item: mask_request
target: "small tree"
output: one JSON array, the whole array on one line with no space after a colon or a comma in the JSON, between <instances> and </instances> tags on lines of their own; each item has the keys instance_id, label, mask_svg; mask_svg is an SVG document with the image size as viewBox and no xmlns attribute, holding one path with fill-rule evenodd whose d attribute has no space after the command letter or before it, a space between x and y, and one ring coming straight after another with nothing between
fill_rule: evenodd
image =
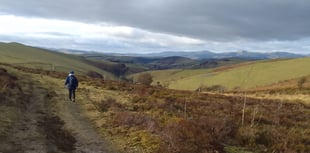
<instances>
[{"instance_id":1,"label":"small tree","mask_svg":"<svg viewBox=\"0 0 310 153\"><path fill-rule=\"evenodd\" d=\"M162 86L165 88L168 88L170 84L168 83L170 82L164 82Z\"/></svg>"},{"instance_id":2,"label":"small tree","mask_svg":"<svg viewBox=\"0 0 310 153\"><path fill-rule=\"evenodd\" d=\"M104 79L104 78L101 74L94 71L88 71L86 75L92 78L97 78Z\"/></svg>"},{"instance_id":3,"label":"small tree","mask_svg":"<svg viewBox=\"0 0 310 153\"><path fill-rule=\"evenodd\" d=\"M300 88L301 89L306 81L307 81L306 78L307 77L303 77L299 79L297 83L298 88Z\"/></svg>"},{"instance_id":4,"label":"small tree","mask_svg":"<svg viewBox=\"0 0 310 153\"><path fill-rule=\"evenodd\" d=\"M145 85L150 85L151 84L153 80L152 76L148 73L144 73L144 74L139 75L137 79L137 83L138 82Z\"/></svg>"}]
</instances>

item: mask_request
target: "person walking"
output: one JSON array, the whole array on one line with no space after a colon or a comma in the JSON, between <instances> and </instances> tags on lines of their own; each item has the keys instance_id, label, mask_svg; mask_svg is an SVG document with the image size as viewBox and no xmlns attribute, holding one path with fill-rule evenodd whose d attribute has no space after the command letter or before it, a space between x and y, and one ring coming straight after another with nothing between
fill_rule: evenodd
<instances>
[{"instance_id":1,"label":"person walking","mask_svg":"<svg viewBox=\"0 0 310 153\"><path fill-rule=\"evenodd\" d=\"M65 82L65 86L68 88L69 94L69 100L73 102L75 102L75 92L78 86L78 79L75 77L74 72L75 71L71 71L67 77Z\"/></svg>"}]
</instances>

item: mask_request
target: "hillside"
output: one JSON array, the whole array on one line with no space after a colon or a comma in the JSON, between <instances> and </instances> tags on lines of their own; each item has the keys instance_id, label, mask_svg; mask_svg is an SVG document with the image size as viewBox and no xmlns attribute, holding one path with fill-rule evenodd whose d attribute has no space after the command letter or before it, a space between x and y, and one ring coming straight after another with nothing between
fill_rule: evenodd
<instances>
[{"instance_id":1,"label":"hillside","mask_svg":"<svg viewBox=\"0 0 310 153\"><path fill-rule=\"evenodd\" d=\"M124 74L129 75L140 72L151 70L177 69L194 69L213 68L225 65L229 65L234 64L250 61L254 59L240 58L230 58L198 59L194 59L186 57L180 56L169 56L169 54L163 57L155 57L157 56L149 57L145 57L145 55L136 54L131 56L125 55L112 54L94 53L86 53L81 55L86 59L92 61L99 61L104 63L117 64L124 64L127 68L127 72Z\"/></svg>"},{"instance_id":2,"label":"hillside","mask_svg":"<svg viewBox=\"0 0 310 153\"><path fill-rule=\"evenodd\" d=\"M310 69L307 68L310 67L310 58L301 58L297 59L270 60L268 60L239 64L240 65L222 67L213 69L189 70L177 70L155 71L149 71L154 78L154 83L158 82L169 85L169 88L175 89L190 90L195 90L199 87L203 85L205 86L220 85L230 89L237 88L251 88L259 86L264 86L270 84L277 83L277 82L300 77L310 75ZM133 78L138 75L137 73Z\"/></svg>"},{"instance_id":3,"label":"hillside","mask_svg":"<svg viewBox=\"0 0 310 153\"><path fill-rule=\"evenodd\" d=\"M53 152L57 153L68 152L76 153L81 152L89 153L93 152L100 153L108 152L129 153L154 153L158 152L165 153L177 152L182 153L201 153L210 152L233 153L281 152L288 153L293 152L308 153L310 149L307 144L310 140L309 130L310 124L308 120L310 113L309 104L285 99L257 99L248 97L245 112L244 125L241 120L241 114L244 98L238 95L224 95L212 93L202 93L174 90L152 86L146 86L115 81L105 81L79 76L81 85L78 90L76 103L69 102L66 96L66 90L62 88L63 84L63 77L67 73L55 72L48 75L49 71L6 65L0 65L0 96L1 100L0 105L0 152Z\"/></svg>"},{"instance_id":4,"label":"hillside","mask_svg":"<svg viewBox=\"0 0 310 153\"><path fill-rule=\"evenodd\" d=\"M223 52L199 51L167 51L155 53L148 53L144 54L134 53L124 53L126 54L118 53L106 53L104 58L107 59L120 59L117 57L122 57L121 61L125 57L129 60L136 61L135 57L136 57L147 59L151 59L178 56L193 59L199 60L208 59L212 59L233 58L239 58L251 60L255 59L258 60L267 59L288 58L297 58L306 57L310 55L299 54L287 52L257 52L241 50L242 51L228 52ZM72 50L68 49L65 51L74 54L78 53L88 55L87 51L76 50ZM92 52L92 56L97 54L100 58L100 53ZM55 49L56 51L63 52L63 50L59 50Z\"/></svg>"},{"instance_id":5,"label":"hillside","mask_svg":"<svg viewBox=\"0 0 310 153\"><path fill-rule=\"evenodd\" d=\"M199 63L199 61L190 59L188 58L177 56L172 56L170 57L166 57L162 58L150 63L150 64L154 65L155 68L160 69L179 68L177 67L181 68L190 67L190 66L195 65Z\"/></svg>"},{"instance_id":6,"label":"hillside","mask_svg":"<svg viewBox=\"0 0 310 153\"><path fill-rule=\"evenodd\" d=\"M16 43L0 43L0 61L3 63L7 63L24 66L28 67L37 68L48 70L53 70L57 71L66 72L73 70L79 74L85 74L89 71L93 71L102 74L111 79L113 79L114 75L101 69L94 66L88 64L83 61L83 58L78 56L49 51L44 49L28 46L22 44Z\"/></svg>"},{"instance_id":7,"label":"hillside","mask_svg":"<svg viewBox=\"0 0 310 153\"><path fill-rule=\"evenodd\" d=\"M104 152L120 152L118 151L113 151L112 144L108 144L98 133L94 128L92 124L88 119L84 117L83 112L79 106L66 100L63 94L67 92L63 85L63 76L67 73L53 72L54 77L50 77L50 75L25 73L23 71L0 65L0 146L0 152L6 153L29 152L40 152L44 153L51 152L55 153L74 152L95 152L99 153ZM43 70L39 71L32 69L38 72L49 72ZM55 76L61 77L55 81Z\"/></svg>"},{"instance_id":8,"label":"hillside","mask_svg":"<svg viewBox=\"0 0 310 153\"><path fill-rule=\"evenodd\" d=\"M168 51L156 53L140 54L127 54L127 56L134 56L154 58L155 57L164 57L179 56L194 59L216 59L229 58L233 58L254 59L258 60L259 59L266 59L287 58L295 58L306 57L307 55L298 54L286 52L264 52L266 53L260 52L253 52L241 50L242 51L228 52L219 53L208 51L186 51L188 52L182 51ZM119 56L123 54L119 54L115 53L117 54L110 54L112 55Z\"/></svg>"},{"instance_id":9,"label":"hillside","mask_svg":"<svg viewBox=\"0 0 310 153\"><path fill-rule=\"evenodd\" d=\"M249 60L243 59L228 58L224 59L206 59L202 60L186 58L178 56L166 57L144 57L122 56L116 56L103 54L93 53L84 54L80 55L68 54L52 51L45 49L28 46L17 43L0 43L0 59L2 63L6 63L25 66L27 67L66 72L73 70L80 74L84 75L91 71L101 74L103 76L107 79L125 78L128 74L129 75L150 70L175 69L177 68L182 69L195 69L212 68L224 65L228 65L245 62ZM94 72L91 76L98 76Z\"/></svg>"}]
</instances>

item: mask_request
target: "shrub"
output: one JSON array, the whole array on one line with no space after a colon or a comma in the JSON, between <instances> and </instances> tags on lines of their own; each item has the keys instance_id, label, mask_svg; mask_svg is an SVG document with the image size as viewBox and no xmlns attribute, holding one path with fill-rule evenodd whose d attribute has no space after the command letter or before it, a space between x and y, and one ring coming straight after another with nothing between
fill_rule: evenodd
<instances>
[{"instance_id":1,"label":"shrub","mask_svg":"<svg viewBox=\"0 0 310 153\"><path fill-rule=\"evenodd\" d=\"M155 151L153 150L158 150L159 146L159 145L161 141L156 135L151 134L147 131L143 131L138 134L137 134L139 138L141 144L143 148L143 152L146 153L151 153Z\"/></svg>"},{"instance_id":2,"label":"shrub","mask_svg":"<svg viewBox=\"0 0 310 153\"><path fill-rule=\"evenodd\" d=\"M210 86L202 85L196 90L199 91L205 91L220 92L225 92L226 90L226 89L224 86L220 85L214 85Z\"/></svg>"},{"instance_id":3,"label":"shrub","mask_svg":"<svg viewBox=\"0 0 310 153\"><path fill-rule=\"evenodd\" d=\"M162 87L167 88L169 87L170 83L168 82L163 82Z\"/></svg>"},{"instance_id":4,"label":"shrub","mask_svg":"<svg viewBox=\"0 0 310 153\"><path fill-rule=\"evenodd\" d=\"M151 84L153 80L152 76L148 73L144 73L144 74L139 75L137 79L138 82L145 85L150 85Z\"/></svg>"},{"instance_id":5,"label":"shrub","mask_svg":"<svg viewBox=\"0 0 310 153\"><path fill-rule=\"evenodd\" d=\"M158 125L154 119L148 116L141 113L125 112L119 112L115 114L115 116L111 119L113 119L112 121L114 126L129 128L144 129L150 129L148 130L153 131L157 130L158 126Z\"/></svg>"},{"instance_id":6,"label":"shrub","mask_svg":"<svg viewBox=\"0 0 310 153\"><path fill-rule=\"evenodd\" d=\"M106 100L102 100L98 105L100 111L105 112L109 110L109 109L113 107L119 109L123 108L122 107L122 105L116 102L116 100L112 98L107 98Z\"/></svg>"},{"instance_id":7,"label":"shrub","mask_svg":"<svg viewBox=\"0 0 310 153\"><path fill-rule=\"evenodd\" d=\"M96 78L103 79L103 76L99 73L92 71L88 71L86 75L92 78Z\"/></svg>"},{"instance_id":8,"label":"shrub","mask_svg":"<svg viewBox=\"0 0 310 153\"><path fill-rule=\"evenodd\" d=\"M107 89L110 90L116 90L118 89L114 86L108 86Z\"/></svg>"},{"instance_id":9,"label":"shrub","mask_svg":"<svg viewBox=\"0 0 310 153\"><path fill-rule=\"evenodd\" d=\"M297 83L298 88L301 89L306 81L307 81L306 77L303 77L299 79Z\"/></svg>"},{"instance_id":10,"label":"shrub","mask_svg":"<svg viewBox=\"0 0 310 153\"><path fill-rule=\"evenodd\" d=\"M163 129L163 137L164 141L163 141L159 150L161 152L171 152L186 153L193 152L197 153L214 152L223 152L223 147L222 145L228 136L235 134L236 128L232 122L223 121L212 118L203 117L205 118L189 120L182 120L176 123L171 123Z\"/></svg>"}]
</instances>

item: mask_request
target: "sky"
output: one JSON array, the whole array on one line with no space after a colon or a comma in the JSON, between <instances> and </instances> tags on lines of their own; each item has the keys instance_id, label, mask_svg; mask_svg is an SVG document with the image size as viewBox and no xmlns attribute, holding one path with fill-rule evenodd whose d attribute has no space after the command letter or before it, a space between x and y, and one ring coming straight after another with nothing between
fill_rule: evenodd
<instances>
[{"instance_id":1,"label":"sky","mask_svg":"<svg viewBox=\"0 0 310 153\"><path fill-rule=\"evenodd\" d=\"M0 0L0 42L17 42L29 45L51 48L61 48L93 51L125 53L144 53L168 51L201 51L206 50L216 52L226 52L243 50L257 52L290 52L304 54L310 54L310 0L304 0L24 0L20 1L8 0Z\"/></svg>"}]
</instances>

